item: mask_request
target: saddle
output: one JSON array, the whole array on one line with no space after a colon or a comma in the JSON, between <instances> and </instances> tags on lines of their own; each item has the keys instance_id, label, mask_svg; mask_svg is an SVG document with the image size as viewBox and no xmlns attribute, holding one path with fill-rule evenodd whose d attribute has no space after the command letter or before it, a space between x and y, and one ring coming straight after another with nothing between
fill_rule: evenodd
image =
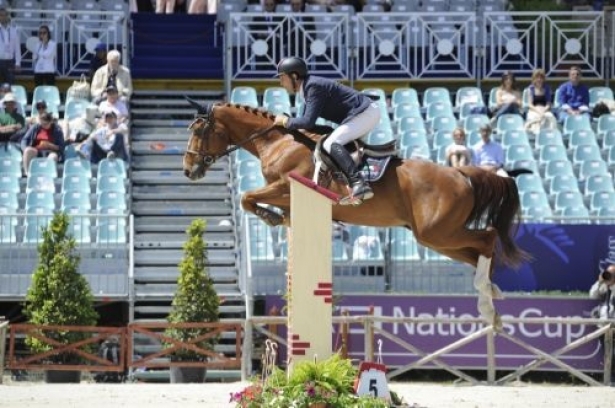
<instances>
[{"instance_id":1,"label":"saddle","mask_svg":"<svg viewBox=\"0 0 615 408\"><path fill-rule=\"evenodd\" d=\"M357 140L350 142L344 146L350 152L353 159L366 182L376 182L383 176L390 161L393 157L400 158L396 140L380 145L375 145L369 144L359 138ZM324 135L316 143L313 155L315 166L313 181L319 185L326 188L329 186L332 180L348 183L344 174L337 166L335 162L324 149L322 145L331 132L332 128L326 127L326 132L315 132Z\"/></svg>"}]
</instances>

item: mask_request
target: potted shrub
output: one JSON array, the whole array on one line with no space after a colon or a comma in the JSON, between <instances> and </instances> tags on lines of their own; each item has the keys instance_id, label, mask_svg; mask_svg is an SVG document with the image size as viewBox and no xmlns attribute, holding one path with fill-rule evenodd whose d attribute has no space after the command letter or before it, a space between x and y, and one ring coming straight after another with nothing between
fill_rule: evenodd
<instances>
[{"instance_id":1,"label":"potted shrub","mask_svg":"<svg viewBox=\"0 0 615 408\"><path fill-rule=\"evenodd\" d=\"M84 277L78 270L80 258L75 252L76 242L68 233L69 217L63 213L56 213L43 232L43 239L39 247L39 260L26 296L24 312L30 324L41 325L58 325L95 326L99 316L95 310L93 296L90 286ZM70 344L88 338L91 334L80 332L59 332L45 331L45 335L62 344ZM46 370L45 375L46 382L80 382L80 372ZM76 353L68 352L50 356L48 362L54 364L77 364L83 361ZM40 353L53 349L50 345L28 335L25 343L34 353Z\"/></svg>"},{"instance_id":2,"label":"potted shrub","mask_svg":"<svg viewBox=\"0 0 615 408\"><path fill-rule=\"evenodd\" d=\"M207 265L208 260L206 244L203 238L207 223L203 220L194 220L187 230L188 239L184 246L184 256L179 265L180 272L177 283L177 289L172 304L172 309L167 319L169 323L190 323L217 322L219 318L219 298L208 272ZM206 374L205 368L171 366L171 383L190 382L203 382ZM211 329L203 329L170 328L165 331L166 335L174 339L186 342L193 340L209 332ZM206 356L191 350L179 349L170 354L171 362L198 362L206 360ZM213 348L217 338L210 338L193 344L201 348ZM171 347L170 343L164 346Z\"/></svg>"}]
</instances>

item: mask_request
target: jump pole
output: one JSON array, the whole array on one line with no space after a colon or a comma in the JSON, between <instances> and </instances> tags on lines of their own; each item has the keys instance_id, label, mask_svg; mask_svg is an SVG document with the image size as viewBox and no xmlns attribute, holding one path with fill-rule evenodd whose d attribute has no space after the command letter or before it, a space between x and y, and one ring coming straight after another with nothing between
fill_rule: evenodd
<instances>
[{"instance_id":1,"label":"jump pole","mask_svg":"<svg viewBox=\"0 0 615 408\"><path fill-rule=\"evenodd\" d=\"M338 202L340 197L330 191L316 185L313 181L295 173L290 173L291 197L291 213L288 237L287 303L288 329L287 333L288 351L288 373L292 371L294 363L305 360L325 359L332 355L332 301L333 294L332 271L332 205Z\"/></svg>"}]
</instances>

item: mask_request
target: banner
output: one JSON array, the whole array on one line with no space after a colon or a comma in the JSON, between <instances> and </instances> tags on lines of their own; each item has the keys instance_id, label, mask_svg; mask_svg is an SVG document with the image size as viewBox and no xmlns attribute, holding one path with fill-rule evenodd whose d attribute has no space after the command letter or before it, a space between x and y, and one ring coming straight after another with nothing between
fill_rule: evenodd
<instances>
[{"instance_id":1,"label":"banner","mask_svg":"<svg viewBox=\"0 0 615 408\"><path fill-rule=\"evenodd\" d=\"M475 296L451 296L419 295L405 296L388 295L384 296L345 296L337 302L335 314L339 315L344 310L353 315L367 315L372 307L375 316L438 318L478 318ZM426 353L435 351L480 330L484 325L480 323L376 323L377 326ZM598 304L592 299L543 297L511 297L496 302L496 308L503 317L530 318L551 317L572 318L591 317L591 310ZM549 354L594 331L594 325L574 325L563 322L556 324L504 324L505 332ZM482 337L443 356L440 360L457 368L486 370L487 364L487 348L486 337ZM602 371L603 353L599 340L594 340L576 348L558 359L576 368L586 371ZM534 355L523 348L500 336L495 336L495 360L497 369L514 369L535 359ZM422 357L407 350L383 336L376 334L374 341L383 340L383 362L389 367L402 366L416 361ZM363 360L364 353L364 327L354 323L350 328L348 348L353 359ZM284 303L279 296L268 296L266 300L266 311L275 305L280 311ZM339 324L332 328L334 348L340 346ZM562 370L551 364L544 364L540 370ZM434 363L421 368L437 368Z\"/></svg>"}]
</instances>

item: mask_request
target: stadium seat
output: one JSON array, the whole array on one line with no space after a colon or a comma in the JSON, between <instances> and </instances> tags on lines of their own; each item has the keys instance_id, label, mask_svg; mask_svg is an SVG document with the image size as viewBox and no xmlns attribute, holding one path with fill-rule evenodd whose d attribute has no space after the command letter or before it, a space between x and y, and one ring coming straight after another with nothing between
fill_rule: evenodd
<instances>
[{"instance_id":1,"label":"stadium seat","mask_svg":"<svg viewBox=\"0 0 615 408\"><path fill-rule=\"evenodd\" d=\"M10 174L14 176L21 177L22 172L21 170L21 166L20 162L11 158L6 157L4 158L0 158L0 174Z\"/></svg>"},{"instance_id":2,"label":"stadium seat","mask_svg":"<svg viewBox=\"0 0 615 408\"><path fill-rule=\"evenodd\" d=\"M107 208L113 208L121 210L127 210L126 198L126 194L113 191L104 191L97 194L97 201L96 208L99 210Z\"/></svg>"},{"instance_id":3,"label":"stadium seat","mask_svg":"<svg viewBox=\"0 0 615 408\"><path fill-rule=\"evenodd\" d=\"M615 187L613 185L613 177L608 173L603 174L598 174L592 175L583 180L582 182L583 194L588 195L598 192L611 192L615 191Z\"/></svg>"},{"instance_id":4,"label":"stadium seat","mask_svg":"<svg viewBox=\"0 0 615 408\"><path fill-rule=\"evenodd\" d=\"M335 262L339 262L348 261L349 257L348 258L348 253L346 247L346 243L339 239L333 239L332 244L332 260Z\"/></svg>"},{"instance_id":5,"label":"stadium seat","mask_svg":"<svg viewBox=\"0 0 615 408\"><path fill-rule=\"evenodd\" d=\"M548 182L549 187L548 190L551 195L555 195L557 193L567 191L580 192L577 179L574 175L570 174L558 174L549 179Z\"/></svg>"},{"instance_id":6,"label":"stadium seat","mask_svg":"<svg viewBox=\"0 0 615 408\"><path fill-rule=\"evenodd\" d=\"M46 209L49 211L53 211L55 208L54 196L52 192L46 191L31 191L26 194L26 198L25 207L27 212L28 209L37 207Z\"/></svg>"},{"instance_id":7,"label":"stadium seat","mask_svg":"<svg viewBox=\"0 0 615 408\"><path fill-rule=\"evenodd\" d=\"M609 114L604 114L606 115L601 115L598 119L596 126L596 137L598 141L603 141L608 131L615 131L615 115Z\"/></svg>"},{"instance_id":8,"label":"stadium seat","mask_svg":"<svg viewBox=\"0 0 615 408\"><path fill-rule=\"evenodd\" d=\"M427 145L429 144L428 139L426 132L417 130L410 130L400 133L398 136L399 144L400 148L406 148L412 146Z\"/></svg>"},{"instance_id":9,"label":"stadium seat","mask_svg":"<svg viewBox=\"0 0 615 408\"><path fill-rule=\"evenodd\" d=\"M547 205L543 205L537 207L531 206L527 207L523 207L522 212L523 217L528 220L536 222L536 221L546 223L551 223L554 221L549 217L553 217L553 212L551 208Z\"/></svg>"},{"instance_id":10,"label":"stadium seat","mask_svg":"<svg viewBox=\"0 0 615 408\"><path fill-rule=\"evenodd\" d=\"M612 225L613 223L613 219L615 219L615 207L603 207L605 208L600 208L596 213L595 215L601 219L596 220L595 223L598 224L607 224Z\"/></svg>"},{"instance_id":11,"label":"stadium seat","mask_svg":"<svg viewBox=\"0 0 615 408\"><path fill-rule=\"evenodd\" d=\"M53 107L57 108L61 106L61 99L60 92L57 86L51 85L40 85L34 88L33 95L33 101L37 101L44 100L49 108Z\"/></svg>"},{"instance_id":12,"label":"stadium seat","mask_svg":"<svg viewBox=\"0 0 615 408\"><path fill-rule=\"evenodd\" d=\"M615 209L615 192L605 192L597 192L590 194L589 201L589 208L592 214L597 213L600 209L604 208L608 208Z\"/></svg>"},{"instance_id":13,"label":"stadium seat","mask_svg":"<svg viewBox=\"0 0 615 408\"><path fill-rule=\"evenodd\" d=\"M55 193L56 191L55 183L54 178L50 175L40 173L42 174L30 175L26 180L26 188L25 192L28 193L34 191Z\"/></svg>"},{"instance_id":14,"label":"stadium seat","mask_svg":"<svg viewBox=\"0 0 615 408\"><path fill-rule=\"evenodd\" d=\"M563 137L560 131L556 129L550 130L552 129L542 129L536 136L534 143L535 150L539 150L542 146L547 145L560 145L564 146Z\"/></svg>"},{"instance_id":15,"label":"stadium seat","mask_svg":"<svg viewBox=\"0 0 615 408\"><path fill-rule=\"evenodd\" d=\"M5 191L15 193L20 193L20 186L19 177L9 173L0 173L0 191Z\"/></svg>"},{"instance_id":16,"label":"stadium seat","mask_svg":"<svg viewBox=\"0 0 615 408\"><path fill-rule=\"evenodd\" d=\"M614 146L610 146L607 151L606 158L606 162L608 166L608 170L611 171L615 171L615 144Z\"/></svg>"},{"instance_id":17,"label":"stadium seat","mask_svg":"<svg viewBox=\"0 0 615 408\"><path fill-rule=\"evenodd\" d=\"M609 149L613 146L615 146L615 128L614 130L610 130L604 133L602 140L601 146L602 150L608 152Z\"/></svg>"},{"instance_id":18,"label":"stadium seat","mask_svg":"<svg viewBox=\"0 0 615 408\"><path fill-rule=\"evenodd\" d=\"M98 224L96 228L96 240L97 244L101 245L112 244L122 244L127 242L126 235L127 235L126 226L125 224L112 222L104 222Z\"/></svg>"},{"instance_id":19,"label":"stadium seat","mask_svg":"<svg viewBox=\"0 0 615 408\"><path fill-rule=\"evenodd\" d=\"M562 210L566 208L584 207L583 195L577 191L563 191L555 194L554 203L554 208L557 214L561 214Z\"/></svg>"},{"instance_id":20,"label":"stadium seat","mask_svg":"<svg viewBox=\"0 0 615 408\"><path fill-rule=\"evenodd\" d=\"M504 131L501 137L501 141L502 147L506 148L506 147L514 145L519 145L530 146L529 138L525 130L521 129L519 130L510 130Z\"/></svg>"},{"instance_id":21,"label":"stadium seat","mask_svg":"<svg viewBox=\"0 0 615 408\"><path fill-rule=\"evenodd\" d=\"M255 108L259 107L259 105L256 91L253 87L243 86L233 87L231 94L230 102L236 104L246 105Z\"/></svg>"},{"instance_id":22,"label":"stadium seat","mask_svg":"<svg viewBox=\"0 0 615 408\"><path fill-rule=\"evenodd\" d=\"M391 131L390 130L376 129L369 133L367 137L367 143L373 145L379 145L386 144L394 140L395 140Z\"/></svg>"},{"instance_id":23,"label":"stadium seat","mask_svg":"<svg viewBox=\"0 0 615 408\"><path fill-rule=\"evenodd\" d=\"M574 167L577 168L584 162L589 161L602 161L601 151L597 145L581 145L575 147L572 152L572 162Z\"/></svg>"},{"instance_id":24,"label":"stadium seat","mask_svg":"<svg viewBox=\"0 0 615 408\"><path fill-rule=\"evenodd\" d=\"M431 128L432 132L445 131L452 133L455 128L457 127L457 123L454 117L448 116L437 116L432 119L431 124Z\"/></svg>"},{"instance_id":25,"label":"stadium seat","mask_svg":"<svg viewBox=\"0 0 615 408\"><path fill-rule=\"evenodd\" d=\"M406 117L421 117L421 110L419 105L406 103L400 103L393 108L393 121L397 123L401 118Z\"/></svg>"},{"instance_id":26,"label":"stadium seat","mask_svg":"<svg viewBox=\"0 0 615 408\"><path fill-rule=\"evenodd\" d=\"M274 103L270 103L264 108L269 112L274 115L282 115L291 116L292 110L291 105L286 103L282 103L272 102Z\"/></svg>"},{"instance_id":27,"label":"stadium seat","mask_svg":"<svg viewBox=\"0 0 615 408\"><path fill-rule=\"evenodd\" d=\"M263 96L263 106L265 109L269 109L269 105L277 103L285 105L290 107L291 103L289 95L285 88L279 87L269 87L264 90Z\"/></svg>"},{"instance_id":28,"label":"stadium seat","mask_svg":"<svg viewBox=\"0 0 615 408\"><path fill-rule=\"evenodd\" d=\"M401 153L402 157L408 159L414 159L431 160L431 150L428 144L426 143L424 144L420 144L408 146L403 147Z\"/></svg>"},{"instance_id":29,"label":"stadium seat","mask_svg":"<svg viewBox=\"0 0 615 408\"><path fill-rule=\"evenodd\" d=\"M425 117L428 122L432 120L437 117L448 117L455 121L455 118L452 106L450 103L438 101L436 101L429 104L426 108L426 115Z\"/></svg>"},{"instance_id":30,"label":"stadium seat","mask_svg":"<svg viewBox=\"0 0 615 408\"><path fill-rule=\"evenodd\" d=\"M455 98L455 107L460 109L462 105L468 103L474 104L480 106L484 106L484 102L480 88L476 87L462 87L457 90Z\"/></svg>"},{"instance_id":31,"label":"stadium seat","mask_svg":"<svg viewBox=\"0 0 615 408\"><path fill-rule=\"evenodd\" d=\"M496 128L499 133L503 133L507 131L513 130L518 131L524 131L524 122L522 116L517 114L505 114L498 117L496 124Z\"/></svg>"},{"instance_id":32,"label":"stadium seat","mask_svg":"<svg viewBox=\"0 0 615 408\"><path fill-rule=\"evenodd\" d=\"M40 175L38 174L48 175L54 177L58 177L57 162L51 159L40 157L35 157L30 161L28 173L29 176Z\"/></svg>"},{"instance_id":33,"label":"stadium seat","mask_svg":"<svg viewBox=\"0 0 615 408\"><path fill-rule=\"evenodd\" d=\"M398 127L398 133L402 133L408 131L421 131L426 133L425 125L423 119L418 117L405 117L400 119Z\"/></svg>"},{"instance_id":34,"label":"stadium seat","mask_svg":"<svg viewBox=\"0 0 615 408\"><path fill-rule=\"evenodd\" d=\"M578 174L578 180L582 181L589 177L593 175L601 175L608 174L608 168L605 161L601 160L588 160L581 162Z\"/></svg>"},{"instance_id":35,"label":"stadium seat","mask_svg":"<svg viewBox=\"0 0 615 408\"><path fill-rule=\"evenodd\" d=\"M568 159L567 151L563 145L542 145L538 153L538 158L540 169L543 170L550 161L557 160L563 160L567 161Z\"/></svg>"},{"instance_id":36,"label":"stadium seat","mask_svg":"<svg viewBox=\"0 0 615 408\"><path fill-rule=\"evenodd\" d=\"M525 192L533 191L544 192L543 182L540 176L536 174L521 174L516 178L518 189L520 193Z\"/></svg>"},{"instance_id":37,"label":"stadium seat","mask_svg":"<svg viewBox=\"0 0 615 408\"><path fill-rule=\"evenodd\" d=\"M448 105L452 107L450 91L446 88L442 87L430 87L425 90L423 97L423 102L422 106L425 108L434 103L443 103Z\"/></svg>"},{"instance_id":38,"label":"stadium seat","mask_svg":"<svg viewBox=\"0 0 615 408\"><path fill-rule=\"evenodd\" d=\"M534 161L533 151L529 145L513 145L505 148L504 149L505 154L506 162L511 162L521 160Z\"/></svg>"},{"instance_id":39,"label":"stadium seat","mask_svg":"<svg viewBox=\"0 0 615 408\"><path fill-rule=\"evenodd\" d=\"M594 86L589 88L589 108L592 109L598 101L598 100L603 99L613 100L614 98L613 92L611 88L602 86Z\"/></svg>"},{"instance_id":40,"label":"stadium seat","mask_svg":"<svg viewBox=\"0 0 615 408\"><path fill-rule=\"evenodd\" d=\"M568 143L568 148L571 152L576 146L591 145L598 145L596 136L592 129L586 129L584 130L576 130L570 133Z\"/></svg>"},{"instance_id":41,"label":"stadium seat","mask_svg":"<svg viewBox=\"0 0 615 408\"><path fill-rule=\"evenodd\" d=\"M92 172L91 165L90 161L78 157L66 159L63 166L63 177L70 175L82 175L88 178L92 178Z\"/></svg>"},{"instance_id":42,"label":"stadium seat","mask_svg":"<svg viewBox=\"0 0 615 408\"><path fill-rule=\"evenodd\" d=\"M403 103L413 105L420 105L418 95L415 89L411 88L395 88L392 93L391 102L392 107L394 108L398 105Z\"/></svg>"},{"instance_id":43,"label":"stadium seat","mask_svg":"<svg viewBox=\"0 0 615 408\"><path fill-rule=\"evenodd\" d=\"M77 208L85 212L89 211L91 208L90 196L89 193L78 191L66 191L62 193L61 204L61 210L65 211L69 208Z\"/></svg>"},{"instance_id":44,"label":"stadium seat","mask_svg":"<svg viewBox=\"0 0 615 408\"><path fill-rule=\"evenodd\" d=\"M563 134L570 134L576 130L591 130L591 121L589 115L570 115L566 117L563 127Z\"/></svg>"},{"instance_id":45,"label":"stadium seat","mask_svg":"<svg viewBox=\"0 0 615 408\"><path fill-rule=\"evenodd\" d=\"M574 177L575 176L571 162L567 160L552 160L547 162L544 173L544 179L549 179L557 175L562 175L566 174Z\"/></svg>"},{"instance_id":46,"label":"stadium seat","mask_svg":"<svg viewBox=\"0 0 615 408\"><path fill-rule=\"evenodd\" d=\"M14 212L14 209L10 209L5 207L0 206L0 243L5 244L12 244L17 243L17 233L16 235L17 219L7 214Z\"/></svg>"},{"instance_id":47,"label":"stadium seat","mask_svg":"<svg viewBox=\"0 0 615 408\"><path fill-rule=\"evenodd\" d=\"M561 210L560 215L564 218L561 222L567 224L571 223L578 224L589 224L590 222L589 218L590 214L589 210L583 206L577 207L565 207Z\"/></svg>"},{"instance_id":48,"label":"stadium seat","mask_svg":"<svg viewBox=\"0 0 615 408\"><path fill-rule=\"evenodd\" d=\"M446 147L452 143L453 143L452 131L446 130L443 130L434 132L432 140L432 149L436 150L442 147Z\"/></svg>"},{"instance_id":49,"label":"stadium seat","mask_svg":"<svg viewBox=\"0 0 615 408\"><path fill-rule=\"evenodd\" d=\"M62 179L62 192L73 191L78 191L84 193L90 194L91 190L90 183L90 179L87 175L82 173L69 174L65 174Z\"/></svg>"},{"instance_id":50,"label":"stadium seat","mask_svg":"<svg viewBox=\"0 0 615 408\"><path fill-rule=\"evenodd\" d=\"M237 164L237 169L236 174L238 178L246 175L255 174L261 174L261 166L259 161L255 160L243 160Z\"/></svg>"},{"instance_id":51,"label":"stadium seat","mask_svg":"<svg viewBox=\"0 0 615 408\"><path fill-rule=\"evenodd\" d=\"M474 131L478 131L482 127L490 122L488 115L476 114L471 114L463 119L463 127L466 133Z\"/></svg>"},{"instance_id":52,"label":"stadium seat","mask_svg":"<svg viewBox=\"0 0 615 408\"><path fill-rule=\"evenodd\" d=\"M36 244L42 240L42 228L48 226L53 216L50 209L43 207L31 207L26 209L26 213L25 228L23 242L25 243Z\"/></svg>"},{"instance_id":53,"label":"stadium seat","mask_svg":"<svg viewBox=\"0 0 615 408\"><path fill-rule=\"evenodd\" d=\"M80 244L92 242L91 237L91 220L89 216L82 215L87 212L85 209L75 208L68 208L64 210L69 216L69 224L68 231L70 235L72 235L76 242Z\"/></svg>"},{"instance_id":54,"label":"stadium seat","mask_svg":"<svg viewBox=\"0 0 615 408\"><path fill-rule=\"evenodd\" d=\"M26 88L22 85L15 85L15 84L11 86L11 91L15 97L18 103L25 109L25 108L28 104L28 96Z\"/></svg>"},{"instance_id":55,"label":"stadium seat","mask_svg":"<svg viewBox=\"0 0 615 408\"><path fill-rule=\"evenodd\" d=\"M123 160L117 159L109 159L105 158L99 162L98 167L98 176L105 175L115 175L123 178L127 178L127 171L126 164Z\"/></svg>"},{"instance_id":56,"label":"stadium seat","mask_svg":"<svg viewBox=\"0 0 615 408\"><path fill-rule=\"evenodd\" d=\"M86 107L90 106L90 102L85 100L79 99L71 99L66 102L64 113L64 118L70 120L75 118L82 117L86 112Z\"/></svg>"},{"instance_id":57,"label":"stadium seat","mask_svg":"<svg viewBox=\"0 0 615 408\"><path fill-rule=\"evenodd\" d=\"M5 158L12 159L18 162L22 162L22 153L20 149L17 144L10 142L0 143L0 160Z\"/></svg>"},{"instance_id":58,"label":"stadium seat","mask_svg":"<svg viewBox=\"0 0 615 408\"><path fill-rule=\"evenodd\" d=\"M238 184L238 193L242 193L263 187L265 185L265 181L261 173L256 174L252 174L243 176L239 179Z\"/></svg>"},{"instance_id":59,"label":"stadium seat","mask_svg":"<svg viewBox=\"0 0 615 408\"><path fill-rule=\"evenodd\" d=\"M12 191L7 191L0 189L0 207L10 209L14 211L18 209L19 205L17 193Z\"/></svg>"},{"instance_id":60,"label":"stadium seat","mask_svg":"<svg viewBox=\"0 0 615 408\"><path fill-rule=\"evenodd\" d=\"M391 230L391 258L396 261L417 261L421 259L418 242L411 231L403 228L395 228Z\"/></svg>"}]
</instances>

